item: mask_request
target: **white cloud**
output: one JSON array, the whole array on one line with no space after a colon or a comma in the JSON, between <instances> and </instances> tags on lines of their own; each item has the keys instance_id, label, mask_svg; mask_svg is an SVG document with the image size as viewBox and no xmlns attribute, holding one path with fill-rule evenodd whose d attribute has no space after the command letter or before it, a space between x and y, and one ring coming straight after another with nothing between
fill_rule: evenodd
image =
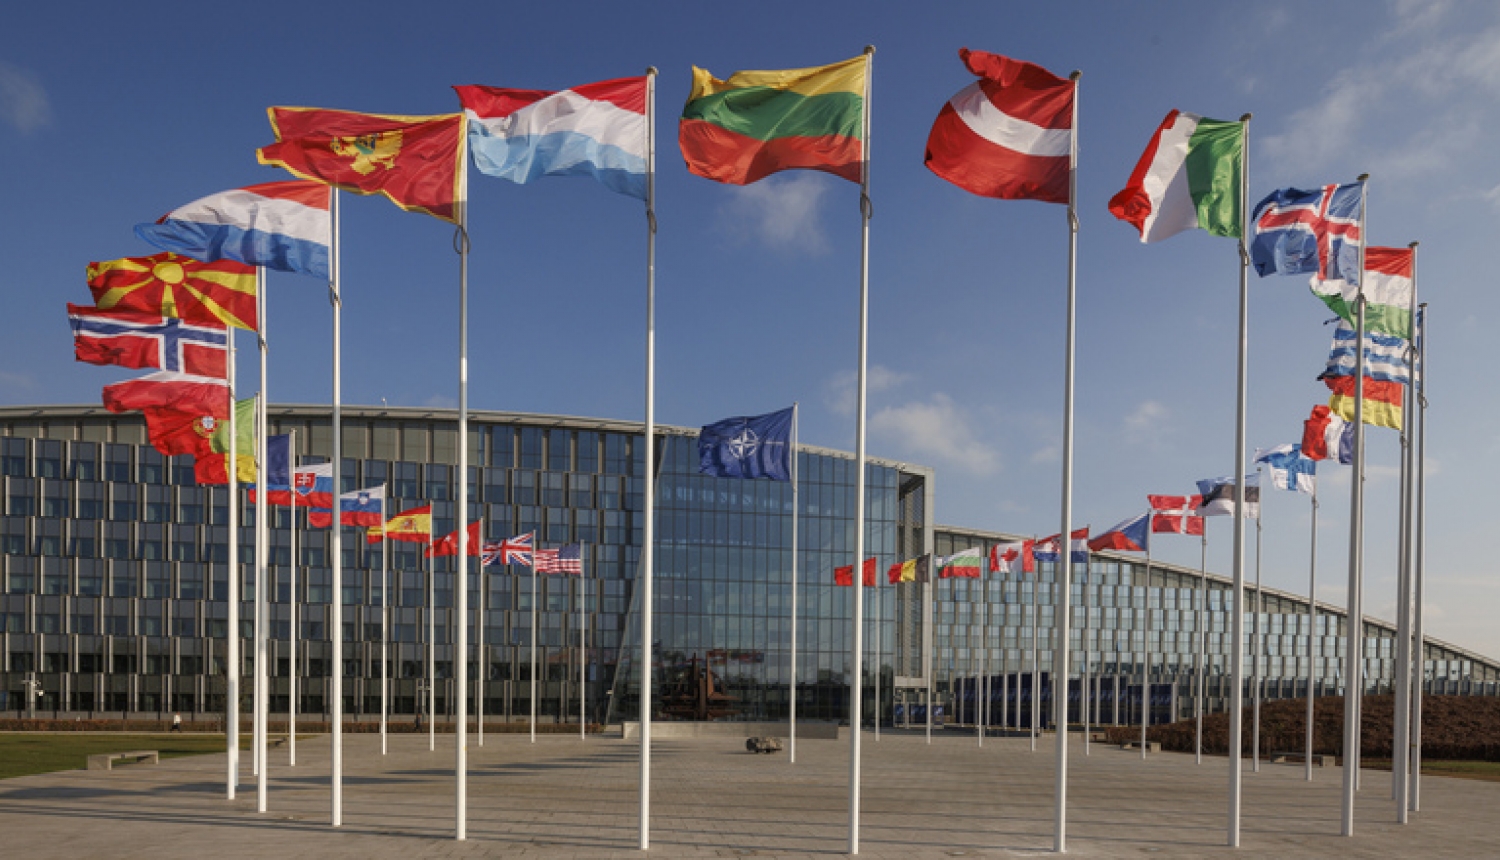
<instances>
[{"instance_id":1,"label":"white cloud","mask_svg":"<svg viewBox=\"0 0 1500 860\"><path fill-rule=\"evenodd\" d=\"M997 451L977 439L967 413L946 394L936 393L926 402L913 402L880 409L871 417L871 432L900 452L910 452L913 460L936 466L945 465L957 467L972 475L989 475L1000 469L1000 459Z\"/></svg>"},{"instance_id":2,"label":"white cloud","mask_svg":"<svg viewBox=\"0 0 1500 860\"><path fill-rule=\"evenodd\" d=\"M853 415L857 405L857 373L853 371L840 371L832 376L825 384L824 400L826 405L834 412L845 415ZM867 366L866 377L867 403L871 396L894 389L911 378L911 374L905 374L878 364Z\"/></svg>"},{"instance_id":3,"label":"white cloud","mask_svg":"<svg viewBox=\"0 0 1500 860\"><path fill-rule=\"evenodd\" d=\"M1169 409L1159 401L1149 400L1142 403L1123 419L1126 441L1132 444L1151 444L1161 440L1169 424Z\"/></svg>"},{"instance_id":4,"label":"white cloud","mask_svg":"<svg viewBox=\"0 0 1500 860\"><path fill-rule=\"evenodd\" d=\"M31 374L0 370L0 389L12 389L25 392L37 388L37 379Z\"/></svg>"},{"instance_id":5,"label":"white cloud","mask_svg":"<svg viewBox=\"0 0 1500 860\"><path fill-rule=\"evenodd\" d=\"M720 232L744 239L747 233L770 246L781 250L820 254L828 247L820 221L822 199L830 186L823 177L794 173L783 176L774 176L734 190L732 198L720 208Z\"/></svg>"},{"instance_id":6,"label":"white cloud","mask_svg":"<svg viewBox=\"0 0 1500 860\"><path fill-rule=\"evenodd\" d=\"M0 61L0 118L22 132L30 132L49 124L51 120L51 108L45 92L37 79L30 73L13 65Z\"/></svg>"},{"instance_id":7,"label":"white cloud","mask_svg":"<svg viewBox=\"0 0 1500 860\"><path fill-rule=\"evenodd\" d=\"M1048 445L1034 451L1029 458L1030 462L1034 464L1040 464L1060 462L1061 456L1061 447L1056 445Z\"/></svg>"}]
</instances>

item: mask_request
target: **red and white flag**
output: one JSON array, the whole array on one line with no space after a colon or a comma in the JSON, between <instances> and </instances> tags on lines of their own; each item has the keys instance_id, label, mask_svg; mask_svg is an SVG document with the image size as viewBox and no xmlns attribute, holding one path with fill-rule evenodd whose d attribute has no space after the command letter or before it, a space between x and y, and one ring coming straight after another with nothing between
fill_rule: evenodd
<instances>
[{"instance_id":1,"label":"red and white flag","mask_svg":"<svg viewBox=\"0 0 1500 860\"><path fill-rule=\"evenodd\" d=\"M209 416L221 420L229 418L230 396L227 382L223 379L166 371L160 371L142 377L105 386L102 393L103 406L111 412L121 412L163 408Z\"/></svg>"},{"instance_id":2,"label":"red and white flag","mask_svg":"<svg viewBox=\"0 0 1500 860\"><path fill-rule=\"evenodd\" d=\"M1201 536L1204 532L1204 520L1202 516L1197 515L1197 510L1202 504L1202 495L1182 496L1148 495L1147 499L1152 511L1152 521L1151 532L1156 533L1176 533Z\"/></svg>"},{"instance_id":3,"label":"red and white flag","mask_svg":"<svg viewBox=\"0 0 1500 860\"><path fill-rule=\"evenodd\" d=\"M990 547L989 572L1011 573L1016 572L1035 573L1034 541L1029 540L1015 542L995 544Z\"/></svg>"},{"instance_id":4,"label":"red and white flag","mask_svg":"<svg viewBox=\"0 0 1500 860\"><path fill-rule=\"evenodd\" d=\"M1034 64L967 48L959 50L960 59L980 79L957 94L943 107L931 130L924 159L928 168L942 178L977 195L1006 199L1028 199L1065 204L1069 202L1069 174L1072 156L1075 81L1061 78Z\"/></svg>"}]
</instances>

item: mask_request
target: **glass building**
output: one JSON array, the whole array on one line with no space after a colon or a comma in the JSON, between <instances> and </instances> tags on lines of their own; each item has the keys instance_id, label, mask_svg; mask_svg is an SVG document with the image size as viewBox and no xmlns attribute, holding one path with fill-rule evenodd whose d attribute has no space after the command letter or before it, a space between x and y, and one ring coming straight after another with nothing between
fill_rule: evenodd
<instances>
[{"instance_id":1,"label":"glass building","mask_svg":"<svg viewBox=\"0 0 1500 860\"><path fill-rule=\"evenodd\" d=\"M147 442L141 417L82 406L0 407L0 712L43 715L216 717L224 712L230 540L238 541L243 688L248 693L252 656L255 508L241 502L238 525L230 525L227 488L196 486L190 459L162 457ZM653 712L660 719L783 720L790 712L794 518L797 629L797 720L847 719L854 590L833 585L833 568L853 561L856 466L850 453L803 446L795 484L705 477L697 473L696 428L658 427ZM646 480L640 422L472 411L467 435L471 511L489 541L533 531L539 546L581 543L584 575L536 578L537 710L546 719L632 720L640 715L639 582ZM293 559L293 509L271 506L269 561L271 710L284 714L295 674L301 715L314 722L331 710L332 672L343 672L344 710L351 720L379 718L382 602L388 598L391 713L414 715L427 689L428 624L435 647L434 692L438 713L454 713L455 559L437 558L432 578L418 543L369 544L351 528L342 541L343 618L334 619L328 529L308 529L301 509ZM931 521L935 476L926 467L872 458L867 464L867 555L876 558L880 587L864 590L863 713L889 721L931 694L960 713L978 675L1002 676L1012 698L1029 655L1032 585L1038 584L1042 668L1049 669L1053 600L1050 565L1036 575L887 585L885 568L901 559L993 543L1004 535L937 527ZM1150 601L1153 697L1162 718L1187 709L1198 572L1156 563L1146 590L1143 560L1103 552L1072 597L1091 606L1087 632L1075 623L1073 648L1088 644L1091 697L1106 718L1139 697L1146 602ZM386 485L389 514L431 503L438 535L456 529L457 414L453 410L347 407L343 407L341 490ZM491 566L479 577L472 562L470 632L471 679L483 678L483 712L492 720L524 719L531 711L533 582L529 568ZM1299 695L1309 658L1330 693L1339 685L1342 613L1320 606L1315 656L1307 655L1305 599L1267 589L1260 625L1269 695ZM1429 639L1425 652L1429 691L1495 694L1497 662ZM271 432L295 432L299 464L327 461L332 441L328 407L272 406ZM1220 708L1225 697L1225 579L1208 575L1208 696ZM1366 622L1370 689L1391 683L1392 630ZM292 601L298 604L296 666L290 656ZM332 635L344 637L343 666L332 665Z\"/></svg>"}]
</instances>

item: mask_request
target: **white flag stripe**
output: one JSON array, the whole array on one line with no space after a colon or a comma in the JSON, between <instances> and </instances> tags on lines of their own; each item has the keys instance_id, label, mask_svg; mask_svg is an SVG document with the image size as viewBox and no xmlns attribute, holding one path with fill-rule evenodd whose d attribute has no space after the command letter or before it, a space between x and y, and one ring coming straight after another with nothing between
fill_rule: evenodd
<instances>
[{"instance_id":1,"label":"white flag stripe","mask_svg":"<svg viewBox=\"0 0 1500 860\"><path fill-rule=\"evenodd\" d=\"M517 138L563 132L582 134L603 144L617 147L632 155L645 159L647 116L623 109L609 102L590 100L570 90L563 90L505 117L483 118L471 109L466 110L470 120L490 136L501 138Z\"/></svg>"},{"instance_id":2,"label":"white flag stripe","mask_svg":"<svg viewBox=\"0 0 1500 860\"><path fill-rule=\"evenodd\" d=\"M1071 153L1072 129L1047 129L1003 113L992 103L982 89L979 82L975 82L949 100L955 112L975 134L994 144L1022 154L1043 157L1067 157Z\"/></svg>"},{"instance_id":3,"label":"white flag stripe","mask_svg":"<svg viewBox=\"0 0 1500 860\"><path fill-rule=\"evenodd\" d=\"M1148 243L1162 240L1199 226L1198 212L1190 193L1188 172L1185 165L1189 142L1196 129L1199 117L1193 114L1179 113L1172 127L1161 131L1155 156L1142 184L1154 207L1142 226L1142 241Z\"/></svg>"},{"instance_id":4,"label":"white flag stripe","mask_svg":"<svg viewBox=\"0 0 1500 860\"><path fill-rule=\"evenodd\" d=\"M244 189L237 189L201 198L172 211L167 217L175 220L230 226L245 230L286 236L326 246L331 243L331 220L327 211L313 208L293 200L265 197Z\"/></svg>"}]
</instances>

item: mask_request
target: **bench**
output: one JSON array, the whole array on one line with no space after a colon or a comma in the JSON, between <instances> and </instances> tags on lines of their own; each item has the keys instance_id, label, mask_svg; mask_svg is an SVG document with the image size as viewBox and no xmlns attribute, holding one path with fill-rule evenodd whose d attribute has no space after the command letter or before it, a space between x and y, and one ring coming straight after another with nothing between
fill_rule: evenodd
<instances>
[{"instance_id":1,"label":"bench","mask_svg":"<svg viewBox=\"0 0 1500 860\"><path fill-rule=\"evenodd\" d=\"M268 746L274 748L279 748L283 747L287 744L289 736L281 736L269 740Z\"/></svg>"},{"instance_id":2,"label":"bench","mask_svg":"<svg viewBox=\"0 0 1500 860\"><path fill-rule=\"evenodd\" d=\"M1306 759L1306 755L1303 751L1270 752L1270 762L1275 763L1303 763ZM1334 757L1318 754L1311 755L1311 761L1314 766L1323 767L1328 766L1327 760Z\"/></svg>"},{"instance_id":3,"label":"bench","mask_svg":"<svg viewBox=\"0 0 1500 860\"><path fill-rule=\"evenodd\" d=\"M1161 752L1161 746L1160 742L1147 742L1146 746L1147 752L1153 753L1157 753ZM1140 744L1136 742L1127 742L1119 744L1120 750L1136 750L1140 749Z\"/></svg>"},{"instance_id":4,"label":"bench","mask_svg":"<svg viewBox=\"0 0 1500 860\"><path fill-rule=\"evenodd\" d=\"M158 751L152 750L140 750L123 752L91 755L87 757L87 769L91 771L99 770L106 771L112 770L115 762L136 764L143 763L154 764L159 762Z\"/></svg>"}]
</instances>

